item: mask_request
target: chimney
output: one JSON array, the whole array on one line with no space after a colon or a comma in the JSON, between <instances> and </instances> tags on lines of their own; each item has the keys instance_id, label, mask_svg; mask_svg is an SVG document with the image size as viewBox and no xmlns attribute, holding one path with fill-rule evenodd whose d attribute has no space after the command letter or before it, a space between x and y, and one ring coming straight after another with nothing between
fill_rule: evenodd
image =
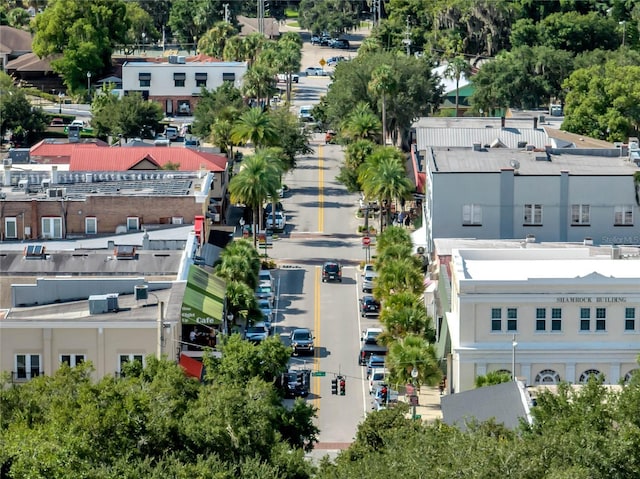
<instances>
[{"instance_id":1,"label":"chimney","mask_svg":"<svg viewBox=\"0 0 640 479\"><path fill-rule=\"evenodd\" d=\"M4 177L3 186L11 186L11 165L5 165L4 168Z\"/></svg>"},{"instance_id":2,"label":"chimney","mask_svg":"<svg viewBox=\"0 0 640 479\"><path fill-rule=\"evenodd\" d=\"M51 183L54 184L58 184L59 177L58 176L58 169L57 165L52 165L51 170Z\"/></svg>"},{"instance_id":3,"label":"chimney","mask_svg":"<svg viewBox=\"0 0 640 479\"><path fill-rule=\"evenodd\" d=\"M538 119L539 118L535 117L533 119L533 126L534 124L533 128L536 129L538 128Z\"/></svg>"},{"instance_id":4,"label":"chimney","mask_svg":"<svg viewBox=\"0 0 640 479\"><path fill-rule=\"evenodd\" d=\"M501 118L501 128L505 128L506 124L506 119L503 115Z\"/></svg>"}]
</instances>

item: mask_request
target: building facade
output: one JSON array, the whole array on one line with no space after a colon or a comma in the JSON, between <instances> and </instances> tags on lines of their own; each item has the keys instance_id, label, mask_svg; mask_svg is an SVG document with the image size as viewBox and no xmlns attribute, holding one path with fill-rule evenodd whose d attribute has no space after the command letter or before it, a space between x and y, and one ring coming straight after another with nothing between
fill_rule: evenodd
<instances>
[{"instance_id":1,"label":"building facade","mask_svg":"<svg viewBox=\"0 0 640 479\"><path fill-rule=\"evenodd\" d=\"M640 292L637 287L640 278L638 257L621 259L608 256L593 256L588 248L453 250L451 265L451 311L445 315L451 342L451 351L448 364L451 390L455 392L473 389L475 378L493 371L502 371L516 376L528 385L555 384L560 382L583 383L592 375L603 376L605 384L617 384L628 379L637 370L640 333Z\"/></svg>"},{"instance_id":2,"label":"building facade","mask_svg":"<svg viewBox=\"0 0 640 479\"><path fill-rule=\"evenodd\" d=\"M195 61L188 61L186 57L169 57L169 62L125 62L122 67L122 87L125 94L139 92L144 98L158 102L168 116L192 116L202 89L215 90L225 82L231 82L237 88L241 88L244 75L247 70L247 62Z\"/></svg>"},{"instance_id":3,"label":"building facade","mask_svg":"<svg viewBox=\"0 0 640 479\"><path fill-rule=\"evenodd\" d=\"M640 244L639 206L634 176L640 170L635 162L620 156L621 149L598 150L556 149L548 148L540 151L520 149L486 148L477 145L469 148L431 148L425 151L425 191L423 228L414 240L432 252L434 238L521 239L532 237L538 241L553 242L581 242L587 238L595 244Z\"/></svg>"}]
</instances>

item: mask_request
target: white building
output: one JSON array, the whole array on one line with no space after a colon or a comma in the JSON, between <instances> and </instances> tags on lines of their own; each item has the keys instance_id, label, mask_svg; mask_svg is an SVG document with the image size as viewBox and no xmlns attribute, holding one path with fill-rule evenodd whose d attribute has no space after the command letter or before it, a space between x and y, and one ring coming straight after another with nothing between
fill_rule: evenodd
<instances>
[{"instance_id":1,"label":"white building","mask_svg":"<svg viewBox=\"0 0 640 479\"><path fill-rule=\"evenodd\" d=\"M640 347L640 263L638 257L621 259L614 248L611 255L593 255L593 250L586 248L524 249L453 249L451 263L451 311L445 315L452 344L449 359L449 389L456 392L473 389L475 377L494 371L513 373L529 385L585 382L590 375L603 375L606 384L618 384L638 368L637 358Z\"/></svg>"},{"instance_id":2,"label":"white building","mask_svg":"<svg viewBox=\"0 0 640 479\"><path fill-rule=\"evenodd\" d=\"M225 82L231 82L239 89L242 85L243 77L247 70L247 62L227 62L215 61L209 57L200 56L187 58L183 56L170 56L168 62L148 62L140 61L124 63L122 69L122 82L124 93L139 92L146 98L159 102L168 116L181 115L192 115L202 88L210 90L215 90Z\"/></svg>"},{"instance_id":3,"label":"white building","mask_svg":"<svg viewBox=\"0 0 640 479\"><path fill-rule=\"evenodd\" d=\"M425 179L424 219L422 228L412 236L416 244L425 246L429 252L433 252L433 239L439 238L522 239L532 235L537 241L552 242L581 242L588 237L596 244L640 244L639 201L636 191L635 175L640 171L636 162L621 154L624 150L616 148L591 150L581 149L515 149L500 147L485 147L479 143L473 146L429 148L423 152L422 160Z\"/></svg>"}]
</instances>

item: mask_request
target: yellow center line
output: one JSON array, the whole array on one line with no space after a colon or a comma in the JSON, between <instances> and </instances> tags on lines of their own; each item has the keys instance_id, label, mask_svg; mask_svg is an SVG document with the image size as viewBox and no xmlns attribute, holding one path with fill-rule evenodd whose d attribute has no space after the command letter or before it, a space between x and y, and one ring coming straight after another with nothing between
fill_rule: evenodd
<instances>
[{"instance_id":1,"label":"yellow center line","mask_svg":"<svg viewBox=\"0 0 640 479\"><path fill-rule=\"evenodd\" d=\"M320 353L319 354L320 334L320 296L321 274L321 270L319 266L315 266L314 274L314 352L313 371L318 371L319 367ZM320 400L320 391L321 377L315 376L313 383L312 392L315 397L313 400L313 406L319 410Z\"/></svg>"},{"instance_id":2,"label":"yellow center line","mask_svg":"<svg viewBox=\"0 0 640 479\"><path fill-rule=\"evenodd\" d=\"M324 161L323 156L324 150L324 146L319 144L318 149L318 232L323 232L324 214L324 210L323 206L324 200L323 188L324 176L324 169L323 171Z\"/></svg>"}]
</instances>

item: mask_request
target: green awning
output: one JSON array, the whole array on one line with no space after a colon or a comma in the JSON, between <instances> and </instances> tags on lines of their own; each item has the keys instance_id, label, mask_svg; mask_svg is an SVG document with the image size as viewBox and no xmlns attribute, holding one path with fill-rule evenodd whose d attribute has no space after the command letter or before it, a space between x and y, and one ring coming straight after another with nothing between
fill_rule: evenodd
<instances>
[{"instance_id":1,"label":"green awning","mask_svg":"<svg viewBox=\"0 0 640 479\"><path fill-rule=\"evenodd\" d=\"M226 283L212 274L192 264L190 268L182 304L181 313L181 319L183 324L223 324L225 292L226 292Z\"/></svg>"}]
</instances>

